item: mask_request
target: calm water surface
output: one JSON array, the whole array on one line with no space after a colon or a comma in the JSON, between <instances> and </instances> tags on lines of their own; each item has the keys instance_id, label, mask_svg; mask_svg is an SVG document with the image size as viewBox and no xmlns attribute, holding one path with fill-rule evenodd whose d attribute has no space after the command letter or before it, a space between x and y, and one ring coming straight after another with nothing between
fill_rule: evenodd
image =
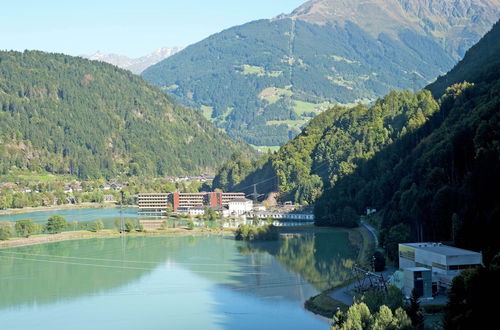
<instances>
[{"instance_id":1,"label":"calm water surface","mask_svg":"<svg viewBox=\"0 0 500 330\"><path fill-rule=\"evenodd\" d=\"M37 223L45 224L50 216L57 215L64 216L70 224L73 221L78 221L80 224L93 222L97 220L102 220L106 228L113 228L115 221L119 221L121 219L120 208L82 208L80 209L68 209L60 210L42 211L22 213L0 215L0 221L9 221L14 222L23 219L29 219ZM125 220L129 219L136 220L140 219L137 214L137 208L131 208L123 208L122 216ZM154 219L150 217L149 219Z\"/></svg>"},{"instance_id":2,"label":"calm water surface","mask_svg":"<svg viewBox=\"0 0 500 330\"><path fill-rule=\"evenodd\" d=\"M230 237L202 236L147 236L69 241L0 250L0 329L309 329L328 329L328 322L303 309L304 301L322 289L345 281L356 253L345 231L330 230L326 232L307 233L273 242L248 243L235 241Z\"/></svg>"}]
</instances>

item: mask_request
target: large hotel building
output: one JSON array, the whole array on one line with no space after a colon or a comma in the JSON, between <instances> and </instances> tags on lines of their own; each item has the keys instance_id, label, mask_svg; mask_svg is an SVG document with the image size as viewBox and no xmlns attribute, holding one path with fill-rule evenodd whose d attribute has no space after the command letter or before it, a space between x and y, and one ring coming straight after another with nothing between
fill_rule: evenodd
<instances>
[{"instance_id":1,"label":"large hotel building","mask_svg":"<svg viewBox=\"0 0 500 330\"><path fill-rule=\"evenodd\" d=\"M174 213L182 209L209 207L228 207L229 203L232 200L245 198L245 194L243 193L204 192L198 193L146 193L138 195L139 214L152 214L150 215L166 214L168 204L171 204Z\"/></svg>"}]
</instances>

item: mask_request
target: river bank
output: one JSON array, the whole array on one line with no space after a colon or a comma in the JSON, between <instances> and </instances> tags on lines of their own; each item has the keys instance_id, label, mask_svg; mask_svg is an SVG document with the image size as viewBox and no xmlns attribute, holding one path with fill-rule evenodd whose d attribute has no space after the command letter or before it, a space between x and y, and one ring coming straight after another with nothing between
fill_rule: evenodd
<instances>
[{"instance_id":1,"label":"river bank","mask_svg":"<svg viewBox=\"0 0 500 330\"><path fill-rule=\"evenodd\" d=\"M121 233L116 230L103 230L98 232L84 231L68 231L55 234L44 234L34 235L28 238L20 237L13 238L4 241L0 241L0 249L4 248L26 246L40 244L63 241L84 239L101 238L110 238L124 236L158 236L162 235L166 236L171 235L230 235L234 234L234 229L228 229L195 228L191 230L184 228L170 228L163 230L156 230L141 232L133 232Z\"/></svg>"},{"instance_id":2,"label":"river bank","mask_svg":"<svg viewBox=\"0 0 500 330\"><path fill-rule=\"evenodd\" d=\"M311 312L331 319L338 309L339 310L346 311L353 301L353 297L350 293L351 289L354 285L355 280L353 279L339 286L327 289L319 294L310 298L304 303L304 307ZM370 256L374 253L378 243L378 238L374 229L366 225L363 221L358 228L352 229L345 229L349 231L349 239L353 245L358 247L358 254L357 261L359 265L366 266L370 261Z\"/></svg>"},{"instance_id":3,"label":"river bank","mask_svg":"<svg viewBox=\"0 0 500 330\"><path fill-rule=\"evenodd\" d=\"M28 213L35 212L56 211L61 210L82 209L89 208L93 209L100 208L116 208L120 206L113 203L80 203L78 204L68 204L48 206L31 207L27 207L18 209L12 209L0 210L0 215L6 215ZM134 207L135 205L130 206L122 206L125 207Z\"/></svg>"}]
</instances>

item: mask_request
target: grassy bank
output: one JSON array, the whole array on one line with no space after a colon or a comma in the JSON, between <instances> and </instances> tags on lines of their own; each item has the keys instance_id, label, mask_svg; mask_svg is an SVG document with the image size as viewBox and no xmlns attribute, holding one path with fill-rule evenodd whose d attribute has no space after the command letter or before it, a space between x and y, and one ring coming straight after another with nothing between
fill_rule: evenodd
<instances>
[{"instance_id":1,"label":"grassy bank","mask_svg":"<svg viewBox=\"0 0 500 330\"><path fill-rule=\"evenodd\" d=\"M331 319L338 309L345 311L350 307L336 300L329 296L326 291L310 298L304 303L304 307L308 310L314 313Z\"/></svg>"},{"instance_id":2,"label":"grassy bank","mask_svg":"<svg viewBox=\"0 0 500 330\"><path fill-rule=\"evenodd\" d=\"M192 231L185 228L170 228L163 230L153 230L141 232L133 232L123 233L123 234L116 230L103 230L98 232L84 231L68 231L55 234L42 234L30 236L29 238L19 237L9 239L4 241L0 241L0 248L16 247L62 241L83 239L100 238L106 238L119 237L123 235L128 236L179 235L227 235L234 234L234 230L226 229L194 228Z\"/></svg>"}]
</instances>

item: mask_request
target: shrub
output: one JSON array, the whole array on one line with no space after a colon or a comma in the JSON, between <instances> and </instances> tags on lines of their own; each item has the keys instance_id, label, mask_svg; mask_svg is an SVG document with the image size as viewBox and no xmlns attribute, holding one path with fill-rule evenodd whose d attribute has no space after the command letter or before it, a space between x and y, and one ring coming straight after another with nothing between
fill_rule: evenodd
<instances>
[{"instance_id":1,"label":"shrub","mask_svg":"<svg viewBox=\"0 0 500 330\"><path fill-rule=\"evenodd\" d=\"M38 227L33 221L24 219L25 220L20 220L16 221L15 225L15 229L18 235L21 236L28 238L30 236L38 232Z\"/></svg>"},{"instance_id":2,"label":"shrub","mask_svg":"<svg viewBox=\"0 0 500 330\"><path fill-rule=\"evenodd\" d=\"M4 221L0 221L0 240L8 240L13 234L12 225L10 222Z\"/></svg>"}]
</instances>

